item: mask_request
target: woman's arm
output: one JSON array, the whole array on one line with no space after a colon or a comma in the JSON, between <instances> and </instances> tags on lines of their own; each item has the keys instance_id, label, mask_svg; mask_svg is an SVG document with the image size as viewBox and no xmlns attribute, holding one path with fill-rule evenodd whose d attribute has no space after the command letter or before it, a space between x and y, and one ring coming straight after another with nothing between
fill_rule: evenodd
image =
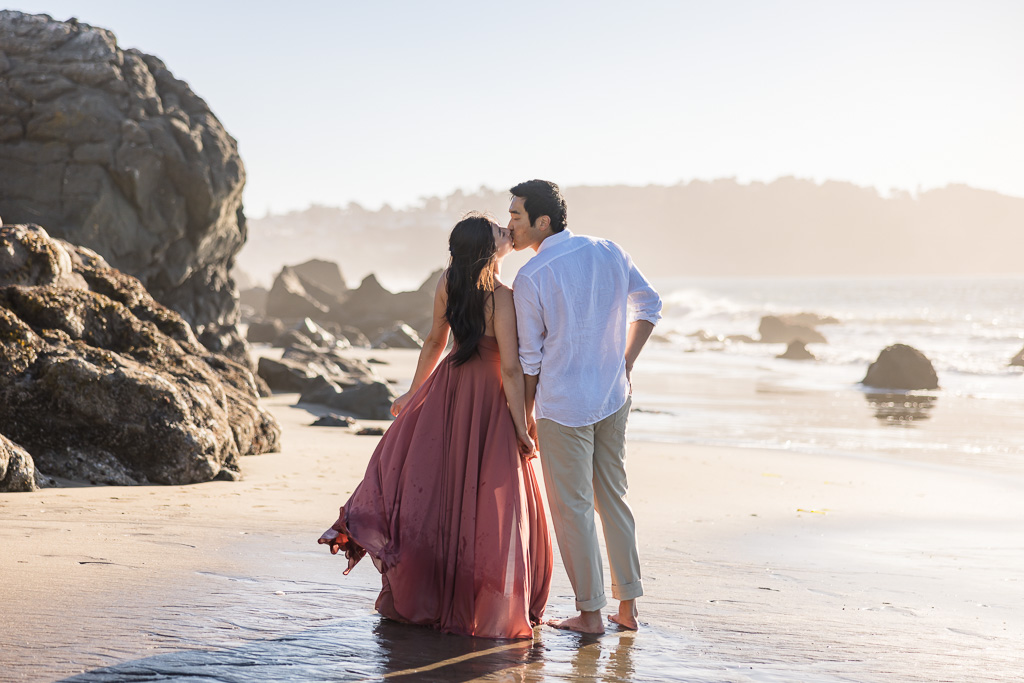
<instances>
[{"instance_id":1,"label":"woman's arm","mask_svg":"<svg viewBox=\"0 0 1024 683\"><path fill-rule=\"evenodd\" d=\"M535 443L528 432L526 415L524 377L519 357L516 317L512 291L506 287L500 287L494 291L494 326L500 355L501 371L504 390L515 428L521 456L529 458L535 457Z\"/></svg>"},{"instance_id":2,"label":"woman's arm","mask_svg":"<svg viewBox=\"0 0 1024 683\"><path fill-rule=\"evenodd\" d=\"M391 407L391 414L397 417L407 402L431 374L438 363L448 343L450 327L445 317L447 298L446 282L448 273L447 268L439 279L435 290L432 322L419 355L416 369L410 389L394 401Z\"/></svg>"}]
</instances>

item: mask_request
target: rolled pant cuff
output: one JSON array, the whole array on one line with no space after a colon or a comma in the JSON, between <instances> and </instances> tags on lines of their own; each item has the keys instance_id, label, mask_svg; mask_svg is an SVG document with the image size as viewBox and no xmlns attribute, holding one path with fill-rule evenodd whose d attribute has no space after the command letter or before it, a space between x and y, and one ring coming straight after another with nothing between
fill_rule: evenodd
<instances>
[{"instance_id":1,"label":"rolled pant cuff","mask_svg":"<svg viewBox=\"0 0 1024 683\"><path fill-rule=\"evenodd\" d=\"M644 594L642 580L618 586L612 585L612 593L615 600L628 600L640 597Z\"/></svg>"},{"instance_id":2,"label":"rolled pant cuff","mask_svg":"<svg viewBox=\"0 0 1024 683\"><path fill-rule=\"evenodd\" d=\"M607 605L607 600L605 594L603 594L598 597L584 601L576 600L576 608L580 611L596 611L600 610Z\"/></svg>"}]
</instances>

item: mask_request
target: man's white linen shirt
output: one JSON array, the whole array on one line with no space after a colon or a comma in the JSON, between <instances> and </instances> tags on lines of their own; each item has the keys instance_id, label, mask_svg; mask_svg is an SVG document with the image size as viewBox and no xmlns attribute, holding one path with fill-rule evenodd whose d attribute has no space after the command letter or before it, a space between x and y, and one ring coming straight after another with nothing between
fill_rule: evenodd
<instances>
[{"instance_id":1,"label":"man's white linen shirt","mask_svg":"<svg viewBox=\"0 0 1024 683\"><path fill-rule=\"evenodd\" d=\"M536 417L549 419L567 427L578 427L595 423L615 413L624 405L629 393L625 369L625 351L628 325L637 320L660 321L661 298L632 262L628 254L613 242L575 234L565 229L545 239L534 256L519 271L513 284L518 331L520 360L525 374L539 377L536 398Z\"/></svg>"}]
</instances>

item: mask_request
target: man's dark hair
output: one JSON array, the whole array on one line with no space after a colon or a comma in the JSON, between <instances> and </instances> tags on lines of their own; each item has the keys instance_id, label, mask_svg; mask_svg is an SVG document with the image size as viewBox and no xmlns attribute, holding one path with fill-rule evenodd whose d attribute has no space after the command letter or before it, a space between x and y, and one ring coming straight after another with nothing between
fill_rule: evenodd
<instances>
[{"instance_id":1,"label":"man's dark hair","mask_svg":"<svg viewBox=\"0 0 1024 683\"><path fill-rule=\"evenodd\" d=\"M519 184L510 189L512 196L524 199L524 208L532 227L540 216L549 216L552 233L557 233L563 231L567 224L567 210L566 203L557 184L549 181L534 179Z\"/></svg>"}]
</instances>

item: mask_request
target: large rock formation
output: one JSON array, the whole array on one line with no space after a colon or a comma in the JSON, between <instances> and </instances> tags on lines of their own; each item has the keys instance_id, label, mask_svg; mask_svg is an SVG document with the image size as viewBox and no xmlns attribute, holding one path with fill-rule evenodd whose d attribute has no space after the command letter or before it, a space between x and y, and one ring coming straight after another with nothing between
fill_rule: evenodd
<instances>
[{"instance_id":1,"label":"large rock formation","mask_svg":"<svg viewBox=\"0 0 1024 683\"><path fill-rule=\"evenodd\" d=\"M290 322L308 318L321 323L342 325L357 331L356 335L344 333L355 346L361 343L360 338L376 339L407 322L415 332L425 333L431 322L434 291L442 271L433 272L417 290L393 293L384 288L374 275L366 276L357 289L337 291L339 286L331 273L337 270L337 265L326 262L313 261L297 266L285 266L279 273L268 296L266 304L266 316ZM310 278L316 276L318 283Z\"/></svg>"},{"instance_id":2,"label":"large rock formation","mask_svg":"<svg viewBox=\"0 0 1024 683\"><path fill-rule=\"evenodd\" d=\"M246 367L200 346L191 329L179 315L154 301L138 280L109 267L97 253L51 237L38 225L17 225L0 228L0 432L32 455L37 469L47 475L107 484L181 484L238 476L240 455L277 450L280 431L275 420L259 406L255 377Z\"/></svg>"},{"instance_id":3,"label":"large rock formation","mask_svg":"<svg viewBox=\"0 0 1024 683\"><path fill-rule=\"evenodd\" d=\"M338 305L337 298L332 296L326 303L315 295L316 284L304 280L292 267L285 266L276 277L265 303L266 316L286 320L292 320L313 317L321 320L325 319L332 305Z\"/></svg>"},{"instance_id":4,"label":"large rock formation","mask_svg":"<svg viewBox=\"0 0 1024 683\"><path fill-rule=\"evenodd\" d=\"M939 388L937 374L930 360L920 351L910 346L902 344L895 344L882 350L876 361L870 365L862 384L869 387L899 390L931 390Z\"/></svg>"},{"instance_id":5,"label":"large rock formation","mask_svg":"<svg viewBox=\"0 0 1024 683\"><path fill-rule=\"evenodd\" d=\"M180 313L208 347L247 362L247 350L235 327L238 319L237 293L229 271L247 235L241 195L246 175L234 141L204 102L157 58L134 49L120 50L112 32L72 20L61 22L47 16L0 10L0 212L12 223L39 223L54 235L98 252L114 267L139 279L156 300Z\"/></svg>"},{"instance_id":6,"label":"large rock formation","mask_svg":"<svg viewBox=\"0 0 1024 683\"><path fill-rule=\"evenodd\" d=\"M357 327L370 339L377 339L381 335L395 328L396 324L407 323L418 331L429 326L432 315L433 297L437 281L441 274L440 270L431 274L417 290L393 293L384 288L374 275L367 276L356 289L350 290L342 305L331 310L328 319L342 324Z\"/></svg>"},{"instance_id":7,"label":"large rock formation","mask_svg":"<svg viewBox=\"0 0 1024 683\"><path fill-rule=\"evenodd\" d=\"M334 262L317 259L313 259L292 267L296 274L304 280L336 296L342 296L348 289L338 265Z\"/></svg>"}]
</instances>

